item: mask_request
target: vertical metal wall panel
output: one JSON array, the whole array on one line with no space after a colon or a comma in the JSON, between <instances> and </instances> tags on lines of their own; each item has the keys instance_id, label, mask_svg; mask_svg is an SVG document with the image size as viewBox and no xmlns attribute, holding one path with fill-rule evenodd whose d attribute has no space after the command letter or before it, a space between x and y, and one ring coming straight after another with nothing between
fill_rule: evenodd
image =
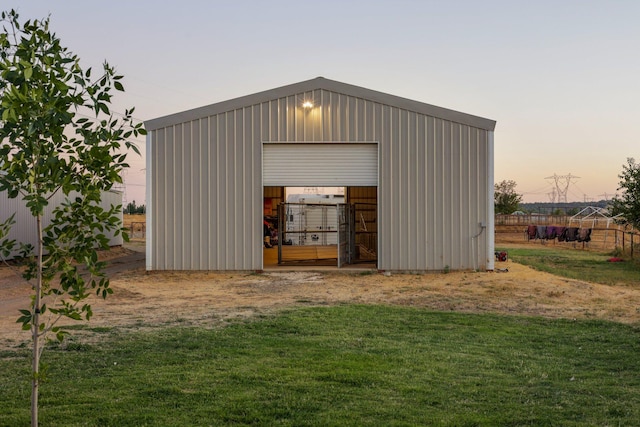
<instances>
[{"instance_id":1,"label":"vertical metal wall panel","mask_svg":"<svg viewBox=\"0 0 640 427\"><path fill-rule=\"evenodd\" d=\"M454 219L450 216L451 208L452 192L454 188L452 180L451 157L451 123L446 121L441 121L442 125L442 140L441 140L443 155L443 175L436 178L443 180L443 187L441 214L441 222L443 230L442 243L443 241L443 255L446 265L451 266L456 266L452 254L452 223Z\"/></svg>"},{"instance_id":2,"label":"vertical metal wall panel","mask_svg":"<svg viewBox=\"0 0 640 427\"><path fill-rule=\"evenodd\" d=\"M321 91L320 104L319 108L321 111L321 130L321 136L323 140L331 140L331 125L332 107L330 101L330 92L326 91Z\"/></svg>"},{"instance_id":3,"label":"vertical metal wall panel","mask_svg":"<svg viewBox=\"0 0 640 427\"><path fill-rule=\"evenodd\" d=\"M197 215L192 216L192 221L199 221L200 233L200 241L197 262L192 268L197 269L201 266L206 266L208 261L209 243L208 237L210 228L210 221L205 221L204 218L211 218L210 207L211 168L208 162L210 154L210 146L208 143L209 133L208 118L198 119L198 135L199 157L197 160L199 164L200 192L196 193L199 200L199 209Z\"/></svg>"},{"instance_id":4,"label":"vertical metal wall panel","mask_svg":"<svg viewBox=\"0 0 640 427\"><path fill-rule=\"evenodd\" d=\"M158 176L158 184L155 192L154 205L156 214L154 218L154 230L157 235L163 237L162 241L157 241L155 248L155 255L154 259L158 261L158 268L163 269L167 269L167 247L173 243L169 242L170 237L166 225L170 217L169 207L167 203L167 178L168 172L165 160L167 156L167 134L170 127L156 131L156 137L154 154L157 158L153 168L154 173ZM161 171L160 175L157 171Z\"/></svg>"},{"instance_id":5,"label":"vertical metal wall panel","mask_svg":"<svg viewBox=\"0 0 640 427\"><path fill-rule=\"evenodd\" d=\"M456 123L457 146L459 170L458 174L460 185L460 196L458 200L460 214L458 219L460 232L460 239L468 238L472 238L476 229L477 224L470 224L471 212L471 208L469 202L471 195L471 191L469 179L468 135L466 127ZM467 245L460 245L459 250L461 260L460 265L466 269L470 269L474 266L469 263L471 256L471 247Z\"/></svg>"},{"instance_id":6,"label":"vertical metal wall panel","mask_svg":"<svg viewBox=\"0 0 640 427\"><path fill-rule=\"evenodd\" d=\"M161 138L164 133L164 128L147 132L146 165L146 191L147 195L146 200L147 207L146 211L147 219L146 248L146 260L145 265L147 270L160 269L159 264L159 247L165 244L165 234L160 232L157 225L166 214L160 211L161 204L158 199L160 190L163 186L159 175L155 172L160 166L158 163L158 153L162 147Z\"/></svg>"},{"instance_id":7,"label":"vertical metal wall panel","mask_svg":"<svg viewBox=\"0 0 640 427\"><path fill-rule=\"evenodd\" d=\"M415 181L415 184L409 187L406 194L408 207L407 218L407 222L411 233L416 236L420 233L421 224L425 221L420 221L417 214L420 197L418 193L418 188L420 188L420 167L418 164L419 145L425 145L416 143L418 136L418 119L417 114L413 112L408 112L407 135L407 158L408 158L406 171L407 183ZM408 263L412 265L417 265L420 259L424 259L425 255L424 250L425 246L424 242L420 242L417 237L411 239L408 258ZM424 191L424 186L421 190Z\"/></svg>"},{"instance_id":8,"label":"vertical metal wall panel","mask_svg":"<svg viewBox=\"0 0 640 427\"><path fill-rule=\"evenodd\" d=\"M208 255L207 266L219 266L218 257L220 240L220 218L218 210L220 203L220 198L218 188L218 184L221 178L220 171L219 162L220 152L218 142L218 124L217 126L218 115L208 117L209 141L203 141L209 145L209 177L210 181L209 188L209 211Z\"/></svg>"},{"instance_id":9,"label":"vertical metal wall panel","mask_svg":"<svg viewBox=\"0 0 640 427\"><path fill-rule=\"evenodd\" d=\"M227 191L227 185L232 180L227 169L228 163L228 157L227 153L228 147L235 141L230 141L226 144L226 112L215 117L217 132L215 145L217 148L217 176L215 192L217 197L215 219L216 217L216 232L214 237L216 240L216 253L217 257L216 264L223 270L227 269L227 261L226 257L228 249L228 243L227 234L229 227L227 215L228 206Z\"/></svg>"},{"instance_id":10,"label":"vertical metal wall panel","mask_svg":"<svg viewBox=\"0 0 640 427\"><path fill-rule=\"evenodd\" d=\"M242 214L237 209L236 201L242 195L237 190L236 186L237 182L237 173L236 154L239 148L238 144L242 142L236 139L235 130L235 111L230 111L223 116L225 133L221 133L222 140L220 144L225 146L226 150L226 174L227 178L221 182L221 187L225 194L225 200L222 209L222 214L225 219L225 252L223 267L227 270L232 270L235 259L235 248L243 230L236 228L236 224L237 216ZM226 144L222 141L232 142Z\"/></svg>"},{"instance_id":11,"label":"vertical metal wall panel","mask_svg":"<svg viewBox=\"0 0 640 427\"><path fill-rule=\"evenodd\" d=\"M202 194L201 181L202 172L200 169L200 164L199 159L201 155L201 146L199 142L199 120L189 122L188 131L186 131L184 137L185 141L190 141L190 155L189 162L191 166L189 173L190 188L188 200L192 200L191 206L185 206L185 216L189 222L190 234L193 238L193 243L190 247L190 255L186 261L191 269L195 269L199 262L201 246L201 225L199 220L200 216L201 199L200 196Z\"/></svg>"},{"instance_id":12,"label":"vertical metal wall panel","mask_svg":"<svg viewBox=\"0 0 640 427\"><path fill-rule=\"evenodd\" d=\"M166 213L166 218L161 225L167 235L167 245L163 246L164 258L164 268L170 270L174 269L175 234L174 232L175 216L174 212L175 206L174 196L175 192L174 163L175 156L173 140L174 126L166 128L165 134L164 155L163 160L165 173L163 177L164 206L163 207Z\"/></svg>"},{"instance_id":13,"label":"vertical metal wall panel","mask_svg":"<svg viewBox=\"0 0 640 427\"><path fill-rule=\"evenodd\" d=\"M163 157L159 154L164 148L164 139L165 127L148 133L147 139L149 146L146 151L147 163L151 166L147 168L147 192L152 196L146 199L146 203L150 204L147 208L147 215L151 215L151 221L148 221L147 232L146 268L149 270L154 269L162 269L160 263L164 261L165 257L160 255L160 248L164 248L166 243L166 232L160 230L159 225L161 222L166 221L166 211L162 210L164 204L160 199L161 195L164 191L163 177L165 173L164 168L158 161ZM161 170L160 175L155 171Z\"/></svg>"},{"instance_id":14,"label":"vertical metal wall panel","mask_svg":"<svg viewBox=\"0 0 640 427\"><path fill-rule=\"evenodd\" d=\"M192 239L188 231L187 219L184 215L185 195L186 188L188 183L185 175L185 171L190 164L184 154L188 149L183 139L183 131L188 123L179 124L174 127L174 144L173 146L176 165L174 172L174 182L177 189L174 194L174 205L173 203L175 223L174 226L174 234L177 238L174 248L174 254L176 265L184 265L185 259L185 254L188 249L184 242Z\"/></svg>"},{"instance_id":15,"label":"vertical metal wall panel","mask_svg":"<svg viewBox=\"0 0 640 427\"><path fill-rule=\"evenodd\" d=\"M329 140L345 140L340 137L341 121L340 113L341 115L340 94L330 93L329 96L331 107L331 124L329 136Z\"/></svg>"},{"instance_id":16,"label":"vertical metal wall panel","mask_svg":"<svg viewBox=\"0 0 640 427\"><path fill-rule=\"evenodd\" d=\"M238 166L240 160L247 160L238 158L243 155L242 135L237 133L242 130L236 128L237 120L236 122L237 110L227 113L226 119L227 121L227 141L235 142L227 145L228 153L228 173L231 178L231 182L227 186L227 204L225 212L227 219L227 246L226 269L233 270L238 261L242 261L236 255L236 249L238 245L242 245L242 238L244 230L244 223L241 228L238 223L242 221L242 210L238 208L243 199L242 182L242 168Z\"/></svg>"},{"instance_id":17,"label":"vertical metal wall panel","mask_svg":"<svg viewBox=\"0 0 640 427\"><path fill-rule=\"evenodd\" d=\"M313 97L314 101L317 105L312 112L313 113L311 117L312 121L310 124L306 121L305 128L312 128L312 134L308 140L305 133L305 140L314 141L323 141L324 139L323 124L324 120L323 119L322 112L323 106L321 102L322 96L323 91L319 90L313 91Z\"/></svg>"},{"instance_id":18,"label":"vertical metal wall panel","mask_svg":"<svg viewBox=\"0 0 640 427\"><path fill-rule=\"evenodd\" d=\"M178 240L179 234L176 229L178 227L176 215L177 194L182 191L181 184L176 178L176 170L181 167L176 161L176 152L175 137L176 125L169 128L166 135L167 151L167 159L164 159L168 166L167 175L165 181L166 188L171 189L166 196L166 200L170 221L168 224L170 240L171 244L167 248L167 260L169 269L176 269L178 249L182 242Z\"/></svg>"},{"instance_id":19,"label":"vertical metal wall panel","mask_svg":"<svg viewBox=\"0 0 640 427\"><path fill-rule=\"evenodd\" d=\"M6 192L0 192L0 222L4 222L13 214L15 222L9 232L7 238L14 239L19 243L30 244L36 246L37 240L36 219L32 216L30 211L25 202L19 198L9 199ZM49 199L48 204L44 209L42 219L43 227L47 227L51 222L53 218L53 210L57 207L64 203L67 198L60 190ZM116 191L106 191L102 193L100 205L103 209L107 210L114 206L122 205L123 193ZM123 243L122 235L116 235L113 233L106 233L110 246L121 246ZM123 219L122 209L121 208L117 214L121 224ZM68 197L72 199L78 194L72 192ZM18 251L14 251L9 255L12 257L18 254Z\"/></svg>"},{"instance_id":20,"label":"vertical metal wall panel","mask_svg":"<svg viewBox=\"0 0 640 427\"><path fill-rule=\"evenodd\" d=\"M288 141L288 127L289 129L287 118L287 108L288 110L287 98L280 98L278 102L278 107L277 116L279 120L278 123L278 141L284 142Z\"/></svg>"},{"instance_id":21,"label":"vertical metal wall panel","mask_svg":"<svg viewBox=\"0 0 640 427\"><path fill-rule=\"evenodd\" d=\"M259 105L259 115L260 119L258 124L259 130L259 137L260 141L265 141L270 140L270 136L269 132L271 127L269 126L270 114L269 102L264 102Z\"/></svg>"},{"instance_id":22,"label":"vertical metal wall panel","mask_svg":"<svg viewBox=\"0 0 640 427\"><path fill-rule=\"evenodd\" d=\"M427 214L425 218L427 225L428 246L430 253L426 261L435 269L441 269L444 264L439 250L442 246L442 241L439 213L441 209L442 203L440 199L442 189L440 188L441 180L435 178L442 175L442 159L439 129L438 125L439 121L432 117L427 117L427 144L428 148L427 157L427 161L429 166L427 186L428 189L426 210Z\"/></svg>"},{"instance_id":23,"label":"vertical metal wall panel","mask_svg":"<svg viewBox=\"0 0 640 427\"><path fill-rule=\"evenodd\" d=\"M428 191L427 180L427 176L429 164L427 156L428 150L428 143L425 129L426 125L426 118L416 114L416 140L423 142L416 144L416 151L413 163L416 169L417 177L414 190L410 196L415 198L415 212L420 211L427 212L426 207L426 195ZM419 254L422 249L424 252L425 263L429 264L428 258L433 251L429 249L429 245L426 230L427 220L425 216L423 219L417 218L414 233L415 237L414 241L415 261L416 266L419 262Z\"/></svg>"},{"instance_id":24,"label":"vertical metal wall panel","mask_svg":"<svg viewBox=\"0 0 640 427\"><path fill-rule=\"evenodd\" d=\"M243 262L243 270L250 269L250 266L258 263L256 249L256 244L251 240L254 233L256 233L258 225L252 221L251 209L255 207L262 210L262 191L260 179L256 183L256 174L260 175L258 171L260 168L259 157L257 160L254 152L258 151L253 142L255 139L253 133L253 113L254 111L252 107L245 107L241 119L241 123L243 131L243 159L247 159L243 164L245 177L242 187L243 197L242 208L244 227L242 244L238 248L238 253L242 256L246 258ZM256 197L260 197L260 202L256 207Z\"/></svg>"},{"instance_id":25,"label":"vertical metal wall panel","mask_svg":"<svg viewBox=\"0 0 640 427\"><path fill-rule=\"evenodd\" d=\"M191 266L193 258L196 253L197 248L194 248L194 243L198 242L194 232L191 214L197 207L197 198L193 198L193 177L195 173L192 154L194 150L194 145L198 146L192 141L191 128L192 122L188 122L183 125L181 136L183 151L182 149L183 162L189 166L189 168L184 168L181 175L183 186L182 201L180 211L184 225L183 232L189 239L183 239L182 264ZM186 243L190 240L191 244ZM191 201L195 201L192 205Z\"/></svg>"},{"instance_id":26,"label":"vertical metal wall panel","mask_svg":"<svg viewBox=\"0 0 640 427\"><path fill-rule=\"evenodd\" d=\"M286 132L286 141L293 141L297 140L296 117L295 96L289 96L284 99L286 106L285 117L286 123L285 123L287 131Z\"/></svg>"},{"instance_id":27,"label":"vertical metal wall panel","mask_svg":"<svg viewBox=\"0 0 640 427\"><path fill-rule=\"evenodd\" d=\"M453 265L457 265L465 268L462 259L461 246L453 242L460 242L462 233L462 221L464 214L461 209L461 199L464 195L464 189L462 186L460 172L461 172L460 155L460 140L459 125L455 123L450 123L450 139L449 144L451 149L450 166L451 176L450 174L451 186L451 203L449 220L451 224L451 256Z\"/></svg>"},{"instance_id":28,"label":"vertical metal wall panel","mask_svg":"<svg viewBox=\"0 0 640 427\"><path fill-rule=\"evenodd\" d=\"M371 100L323 89L290 94L198 118L194 121L153 130L150 184L152 188L152 269L247 270L262 269L262 143L274 142L303 143L323 142L327 143L378 142L378 268L383 270L422 271L428 270L485 268L489 244L485 233L471 241L480 230L479 223L488 223L488 161L492 153L488 140L489 131ZM315 106L310 109L302 108L303 100L311 100Z\"/></svg>"}]
</instances>

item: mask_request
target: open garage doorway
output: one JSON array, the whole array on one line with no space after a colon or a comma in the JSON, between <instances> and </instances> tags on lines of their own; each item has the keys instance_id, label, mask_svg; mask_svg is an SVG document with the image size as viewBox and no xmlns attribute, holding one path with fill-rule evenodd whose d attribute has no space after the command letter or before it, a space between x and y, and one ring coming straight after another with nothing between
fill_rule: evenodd
<instances>
[{"instance_id":1,"label":"open garage doorway","mask_svg":"<svg viewBox=\"0 0 640 427\"><path fill-rule=\"evenodd\" d=\"M377 224L378 143L372 142L269 142L263 143L262 158L262 169L264 204L264 248L263 267L298 264L326 265L340 267L357 264L360 260L358 254L369 255L368 263L375 269L377 252L377 236L369 239L367 250L359 250L358 234L369 233L378 234L371 230L372 222L371 214L375 215L374 220ZM373 206L367 206L367 215L361 210L373 200Z\"/></svg>"},{"instance_id":2,"label":"open garage doorway","mask_svg":"<svg viewBox=\"0 0 640 427\"><path fill-rule=\"evenodd\" d=\"M343 268L351 266L359 268L377 268L377 187L272 187L264 187L264 238L263 260L264 268L300 266L322 266Z\"/></svg>"}]
</instances>

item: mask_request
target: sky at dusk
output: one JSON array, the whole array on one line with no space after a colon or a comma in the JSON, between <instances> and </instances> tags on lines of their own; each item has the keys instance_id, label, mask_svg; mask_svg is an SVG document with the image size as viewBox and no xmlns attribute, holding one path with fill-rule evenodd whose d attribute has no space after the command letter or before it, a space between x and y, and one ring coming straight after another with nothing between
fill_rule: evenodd
<instances>
[{"instance_id":1,"label":"sky at dusk","mask_svg":"<svg viewBox=\"0 0 640 427\"><path fill-rule=\"evenodd\" d=\"M135 105L135 117L142 121L321 76L327 78L495 120L495 181L514 180L525 201L549 201L553 174L575 176L568 189L568 201L600 200L617 192L618 176L628 157L640 158L640 1L617 1L417 1L402 0L384 1L301 1L189 1L175 2L111 0L107 2L26 0L15 3L22 20L51 16L51 28L69 49L81 57L84 67L98 67L105 59L124 76L125 91L114 98L113 109L120 112ZM126 176L126 200L144 203L144 138L137 140L143 156L130 159L131 167Z\"/></svg>"}]
</instances>

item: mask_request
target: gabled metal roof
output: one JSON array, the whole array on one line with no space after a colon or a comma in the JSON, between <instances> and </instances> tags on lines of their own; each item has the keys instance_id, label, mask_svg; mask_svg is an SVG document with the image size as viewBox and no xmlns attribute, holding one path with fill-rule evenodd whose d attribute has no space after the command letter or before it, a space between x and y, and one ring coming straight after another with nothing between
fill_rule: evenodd
<instances>
[{"instance_id":1,"label":"gabled metal roof","mask_svg":"<svg viewBox=\"0 0 640 427\"><path fill-rule=\"evenodd\" d=\"M325 90L364 99L434 117L491 131L495 129L496 122L492 120L392 95L320 77L313 79L213 104L145 121L145 127L149 131L210 116L261 103L314 90Z\"/></svg>"}]
</instances>

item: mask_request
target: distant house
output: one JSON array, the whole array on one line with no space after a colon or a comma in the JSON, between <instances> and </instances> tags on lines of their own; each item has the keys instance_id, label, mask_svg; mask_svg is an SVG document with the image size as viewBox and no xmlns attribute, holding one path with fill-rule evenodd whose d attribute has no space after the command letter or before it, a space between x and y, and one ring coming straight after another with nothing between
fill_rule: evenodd
<instances>
[{"instance_id":1,"label":"distant house","mask_svg":"<svg viewBox=\"0 0 640 427\"><path fill-rule=\"evenodd\" d=\"M493 270L494 266L493 166L495 121L319 77L314 79L146 121L147 137L147 270L263 270L263 216L277 214L276 206L285 201L284 187L345 187L346 204L355 205L365 202L372 207L367 218L357 213L346 227L367 226L367 233L375 233L376 268L386 271L429 271L465 269Z\"/></svg>"},{"instance_id":2,"label":"distant house","mask_svg":"<svg viewBox=\"0 0 640 427\"><path fill-rule=\"evenodd\" d=\"M15 223L12 227L8 237L10 239L14 239L18 242L35 245L37 244L37 233L35 220L21 198L9 199L6 192L0 192L0 222L3 222L12 215L15 214ZM65 201L65 197L62 192L58 192L49 200L49 204L45 208L43 219L43 225L46 226L50 223L53 209ZM107 210L112 205L116 206L122 204L122 193L118 191L108 191L103 193L101 206ZM110 239L110 246L121 246L123 243L122 235L107 235ZM122 222L122 210L119 210L120 218ZM17 255L15 251L12 256Z\"/></svg>"}]
</instances>

